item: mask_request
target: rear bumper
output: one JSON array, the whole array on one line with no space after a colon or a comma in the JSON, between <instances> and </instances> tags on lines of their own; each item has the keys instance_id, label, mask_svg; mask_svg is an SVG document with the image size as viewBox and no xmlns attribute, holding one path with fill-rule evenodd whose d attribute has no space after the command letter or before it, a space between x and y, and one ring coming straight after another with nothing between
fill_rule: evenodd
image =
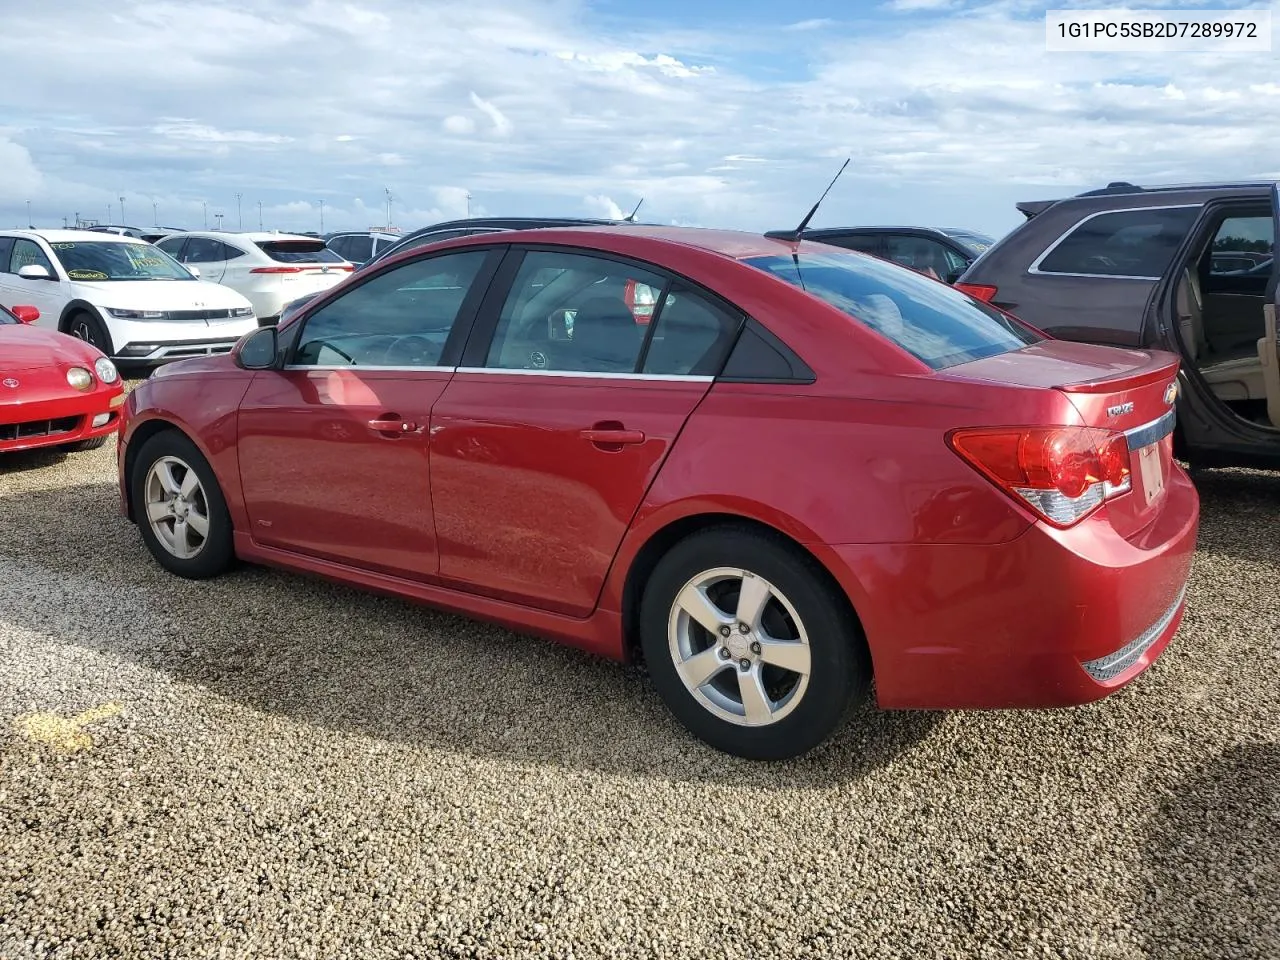
<instances>
[{"instance_id":1,"label":"rear bumper","mask_svg":"<svg viewBox=\"0 0 1280 960\"><path fill-rule=\"evenodd\" d=\"M879 703L886 708L938 709L1059 707L1095 702L1127 684L1155 661L1181 624L1199 521L1199 495L1180 467L1170 475L1165 500L1156 519L1133 542L1116 535L1101 512L1065 532L1038 524L1011 542L998 545L849 545L832 547L843 580L863 622L871 649Z\"/></svg>"},{"instance_id":2,"label":"rear bumper","mask_svg":"<svg viewBox=\"0 0 1280 960\"><path fill-rule=\"evenodd\" d=\"M86 394L12 406L0 406L0 453L29 450L79 442L114 433L120 426L120 410L124 397L122 387L99 389ZM94 426L94 419L106 417L106 422Z\"/></svg>"}]
</instances>

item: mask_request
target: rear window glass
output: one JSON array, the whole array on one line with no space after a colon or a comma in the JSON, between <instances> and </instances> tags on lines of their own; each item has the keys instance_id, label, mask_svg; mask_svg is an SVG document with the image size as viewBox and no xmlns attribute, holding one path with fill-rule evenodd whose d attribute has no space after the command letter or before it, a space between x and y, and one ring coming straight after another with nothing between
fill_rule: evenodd
<instances>
[{"instance_id":1,"label":"rear window glass","mask_svg":"<svg viewBox=\"0 0 1280 960\"><path fill-rule=\"evenodd\" d=\"M255 244L274 260L281 262L294 263L341 262L343 258L327 247L323 241L317 240L298 240L260 241Z\"/></svg>"},{"instance_id":2,"label":"rear window glass","mask_svg":"<svg viewBox=\"0 0 1280 960\"><path fill-rule=\"evenodd\" d=\"M1043 339L1040 335L998 311L950 287L894 264L855 255L803 253L798 255L757 257L743 261L835 306L888 339L935 370L1012 351Z\"/></svg>"},{"instance_id":3,"label":"rear window glass","mask_svg":"<svg viewBox=\"0 0 1280 960\"><path fill-rule=\"evenodd\" d=\"M1199 213L1199 206L1118 211L1090 217L1080 223L1043 257L1036 268L1043 273L1051 273L1157 279L1162 276Z\"/></svg>"}]
</instances>

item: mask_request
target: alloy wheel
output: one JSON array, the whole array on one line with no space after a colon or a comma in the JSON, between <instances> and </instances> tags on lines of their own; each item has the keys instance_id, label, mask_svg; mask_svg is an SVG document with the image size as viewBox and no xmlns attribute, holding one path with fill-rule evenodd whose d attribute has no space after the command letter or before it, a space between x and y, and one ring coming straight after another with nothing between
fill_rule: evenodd
<instances>
[{"instance_id":1,"label":"alloy wheel","mask_svg":"<svg viewBox=\"0 0 1280 960\"><path fill-rule=\"evenodd\" d=\"M190 559L198 555L207 541L210 525L208 500L197 473L185 462L175 456L164 456L155 461L148 471L144 486L145 505L148 522L158 541L170 554L180 559Z\"/></svg>"},{"instance_id":2,"label":"alloy wheel","mask_svg":"<svg viewBox=\"0 0 1280 960\"><path fill-rule=\"evenodd\" d=\"M699 704L715 716L738 725L760 727L779 722L798 706L808 687L812 658L808 635L794 606L775 585L745 569L720 567L697 574L679 591L669 613L667 633L670 653L680 679Z\"/></svg>"}]
</instances>

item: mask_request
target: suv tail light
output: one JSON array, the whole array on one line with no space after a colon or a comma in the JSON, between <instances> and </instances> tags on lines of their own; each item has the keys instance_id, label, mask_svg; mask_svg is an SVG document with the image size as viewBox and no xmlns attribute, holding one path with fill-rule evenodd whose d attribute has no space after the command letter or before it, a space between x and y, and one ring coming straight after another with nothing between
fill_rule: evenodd
<instances>
[{"instance_id":1,"label":"suv tail light","mask_svg":"<svg viewBox=\"0 0 1280 960\"><path fill-rule=\"evenodd\" d=\"M304 272L305 268L294 266L281 266L279 267L259 267L250 269L248 273L255 274L294 274Z\"/></svg>"},{"instance_id":2,"label":"suv tail light","mask_svg":"<svg viewBox=\"0 0 1280 960\"><path fill-rule=\"evenodd\" d=\"M996 286L990 285L958 282L954 284L955 288L977 299L987 303L991 303L997 294L999 289Z\"/></svg>"},{"instance_id":3,"label":"suv tail light","mask_svg":"<svg viewBox=\"0 0 1280 960\"><path fill-rule=\"evenodd\" d=\"M1011 497L1054 526L1062 528L1073 526L1110 498L1131 489L1128 442L1122 433L1100 428L1077 426L1013 427L956 430L947 435L948 446Z\"/></svg>"}]
</instances>

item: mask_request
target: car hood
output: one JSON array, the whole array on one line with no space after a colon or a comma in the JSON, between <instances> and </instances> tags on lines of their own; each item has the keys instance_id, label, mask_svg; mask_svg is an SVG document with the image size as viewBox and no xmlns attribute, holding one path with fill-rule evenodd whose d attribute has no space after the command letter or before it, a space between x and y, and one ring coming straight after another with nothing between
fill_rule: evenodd
<instances>
[{"instance_id":1,"label":"car hood","mask_svg":"<svg viewBox=\"0 0 1280 960\"><path fill-rule=\"evenodd\" d=\"M6 374L42 368L58 369L66 365L77 364L92 370L95 361L102 356L100 352L80 339L54 331L27 325L0 325L0 373Z\"/></svg>"},{"instance_id":2,"label":"car hood","mask_svg":"<svg viewBox=\"0 0 1280 960\"><path fill-rule=\"evenodd\" d=\"M143 280L93 282L75 281L83 296L97 306L121 309L169 310L214 309L230 309L247 307L251 304L244 296L227 286L204 280Z\"/></svg>"}]
</instances>

